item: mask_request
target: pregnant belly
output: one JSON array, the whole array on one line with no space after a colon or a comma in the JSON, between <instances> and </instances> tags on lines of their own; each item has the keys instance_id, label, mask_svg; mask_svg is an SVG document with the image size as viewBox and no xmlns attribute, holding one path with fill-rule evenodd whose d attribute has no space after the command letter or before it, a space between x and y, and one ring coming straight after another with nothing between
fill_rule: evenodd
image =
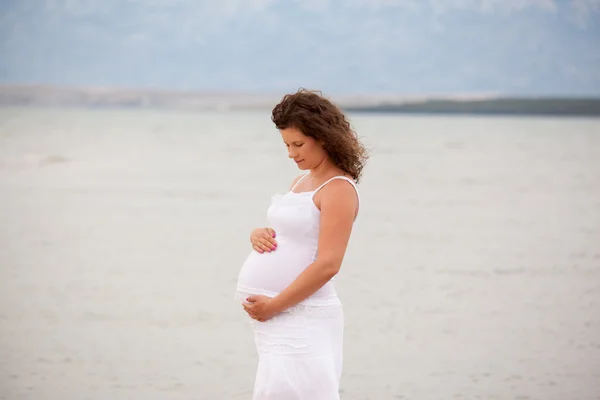
<instances>
[{"instance_id":1,"label":"pregnant belly","mask_svg":"<svg viewBox=\"0 0 600 400\"><path fill-rule=\"evenodd\" d=\"M256 292L270 292L274 294L278 294L288 286L313 262L314 250L309 246L300 247L289 242L279 242L276 250L269 253L259 253L253 250L248 256L243 264L238 276L238 289L243 291Z\"/></svg>"}]
</instances>

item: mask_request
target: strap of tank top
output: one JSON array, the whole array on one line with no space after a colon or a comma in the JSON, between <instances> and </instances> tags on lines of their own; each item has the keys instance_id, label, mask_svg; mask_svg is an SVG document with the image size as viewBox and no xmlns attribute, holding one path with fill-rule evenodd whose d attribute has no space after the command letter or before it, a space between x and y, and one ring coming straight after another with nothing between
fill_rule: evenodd
<instances>
[{"instance_id":1,"label":"strap of tank top","mask_svg":"<svg viewBox=\"0 0 600 400\"><path fill-rule=\"evenodd\" d=\"M342 179L348 181L354 187L357 197L358 201L358 205L360 208L360 197L358 189L356 184L352 179L345 176L334 176L328 180L316 189L313 193L312 197L321 189L330 182L335 179Z\"/></svg>"},{"instance_id":2,"label":"strap of tank top","mask_svg":"<svg viewBox=\"0 0 600 400\"><path fill-rule=\"evenodd\" d=\"M309 173L305 173L302 177L301 176L298 180L293 186L290 190L291 191L293 191L300 182L310 174L310 172L307 172Z\"/></svg>"}]
</instances>

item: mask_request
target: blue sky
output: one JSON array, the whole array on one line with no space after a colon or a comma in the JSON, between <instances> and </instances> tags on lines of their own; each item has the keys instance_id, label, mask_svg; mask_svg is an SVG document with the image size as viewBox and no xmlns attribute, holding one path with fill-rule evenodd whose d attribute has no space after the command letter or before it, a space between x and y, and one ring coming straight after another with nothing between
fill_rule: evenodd
<instances>
[{"instance_id":1,"label":"blue sky","mask_svg":"<svg viewBox=\"0 0 600 400\"><path fill-rule=\"evenodd\" d=\"M319 89L329 93L395 93L407 95L491 94L514 95L600 95L600 0L307 0L303 1L247 0L18 0L0 2L0 82L92 86L106 86L221 91L282 92L304 87Z\"/></svg>"}]
</instances>

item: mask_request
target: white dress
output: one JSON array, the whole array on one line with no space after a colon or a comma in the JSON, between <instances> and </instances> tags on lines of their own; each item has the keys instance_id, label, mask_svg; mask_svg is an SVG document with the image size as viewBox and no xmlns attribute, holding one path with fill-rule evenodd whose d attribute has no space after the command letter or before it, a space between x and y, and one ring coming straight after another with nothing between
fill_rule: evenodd
<instances>
[{"instance_id":1,"label":"white dress","mask_svg":"<svg viewBox=\"0 0 600 400\"><path fill-rule=\"evenodd\" d=\"M339 400L339 385L342 369L342 354L344 319L342 305L336 293L332 279L310 297L263 323L248 318L253 328L259 361L256 376L253 400ZM303 270L316 259L320 221L320 211L313 202L314 194L333 179L343 179L352 184L358 194L355 182L344 176L335 176L313 191L296 193L292 190L309 174L305 174L286 195L275 195L267 212L269 223L276 233L277 249L269 253L250 252L239 273L236 297L243 302L250 294L259 294L274 297L291 284Z\"/></svg>"}]
</instances>

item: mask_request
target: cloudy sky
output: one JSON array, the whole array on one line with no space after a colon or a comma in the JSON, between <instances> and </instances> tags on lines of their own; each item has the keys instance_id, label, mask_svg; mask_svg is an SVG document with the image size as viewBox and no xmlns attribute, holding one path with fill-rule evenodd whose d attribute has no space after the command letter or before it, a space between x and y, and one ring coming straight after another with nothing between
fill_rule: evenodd
<instances>
[{"instance_id":1,"label":"cloudy sky","mask_svg":"<svg viewBox=\"0 0 600 400\"><path fill-rule=\"evenodd\" d=\"M483 93L514 95L600 95L600 0L204 0L0 0L0 83L37 83L67 85L161 88L184 90L216 90L266 92L288 91L303 87L316 88L331 93L397 93L405 95Z\"/></svg>"}]
</instances>

